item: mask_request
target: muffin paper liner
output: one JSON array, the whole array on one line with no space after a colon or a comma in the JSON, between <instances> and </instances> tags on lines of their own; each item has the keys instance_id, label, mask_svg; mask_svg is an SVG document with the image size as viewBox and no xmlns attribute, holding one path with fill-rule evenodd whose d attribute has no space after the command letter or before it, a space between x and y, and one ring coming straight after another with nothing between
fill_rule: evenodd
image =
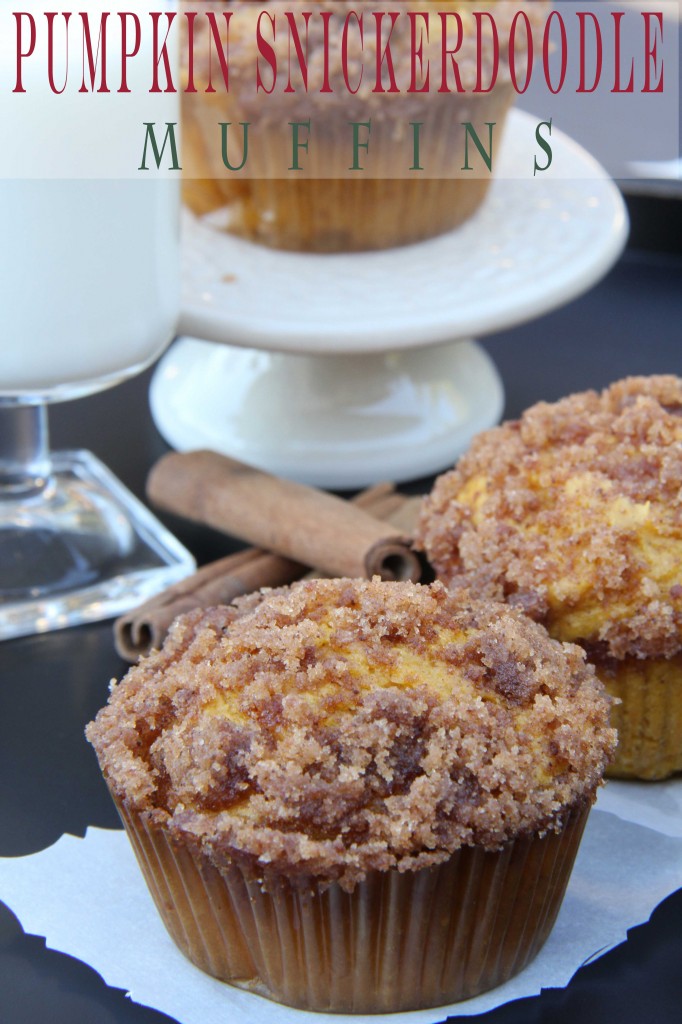
<instances>
[{"instance_id":1,"label":"muffin paper liner","mask_svg":"<svg viewBox=\"0 0 682 1024\"><path fill-rule=\"evenodd\" d=\"M621 701L612 707L611 722L618 732L618 745L615 758L606 773L611 777L636 778L647 780L663 779L682 769L682 656L678 655L670 659L647 659L625 658L621 662L611 661L606 666L595 661L597 673L603 681L609 693Z\"/></svg>"},{"instance_id":2,"label":"muffin paper liner","mask_svg":"<svg viewBox=\"0 0 682 1024\"><path fill-rule=\"evenodd\" d=\"M479 132L486 123L493 123L497 148L515 93L506 83L489 94L441 102L439 96L411 111L393 110L390 96L379 118L373 116L369 150L360 150L363 170L351 170L352 146L348 117L336 109L311 122L308 151L301 151L301 172L290 171L292 156L291 116L254 124L244 171L231 172L223 165L221 138L216 129L218 122L230 123L230 162L238 168L243 154L239 124L253 121L253 111L240 109L237 97L184 97L185 153L183 157L185 200L198 216L225 204L227 229L252 240L282 249L335 252L380 249L414 242L451 230L472 215L482 202L493 178L470 140L468 148L471 171L464 171L465 133L463 122L471 121ZM413 154L412 121L421 123L420 171L409 171ZM494 172L496 153L494 145L492 159Z\"/></svg>"},{"instance_id":3,"label":"muffin paper liner","mask_svg":"<svg viewBox=\"0 0 682 1024\"><path fill-rule=\"evenodd\" d=\"M199 968L229 983L294 1007L337 1012L374 1013L423 1008L455 1002L497 986L521 970L538 952L555 923L590 807L583 803L569 811L562 833L518 838L497 853L462 847L445 864L416 871L372 872L349 894L336 883L321 885L311 878L309 886L294 885L282 878L268 878L267 889L236 863L217 869L204 853L189 848L119 801L119 811L160 915L175 943Z\"/></svg>"},{"instance_id":4,"label":"muffin paper liner","mask_svg":"<svg viewBox=\"0 0 682 1024\"><path fill-rule=\"evenodd\" d=\"M110 986L127 991L135 1002L154 1007L185 1024L265 1024L352 1024L358 1016L321 1016L267 1001L240 988L219 982L194 966L179 951L162 924L124 832L90 827L84 839L64 835L50 847L28 856L0 856L0 897L13 909L27 934L46 936L48 948L63 951L91 965ZM375 1024L435 1024L449 1016L478 1015L510 1001L537 996L542 989L564 987L583 963L590 962L626 939L628 930L647 920L660 901L682 885L682 778L656 784L610 781L602 788L596 810L590 815L559 917L543 949L529 966L505 984L466 1001L449 1006L374 1017ZM615 814L602 812L601 807L618 809Z\"/></svg>"}]
</instances>

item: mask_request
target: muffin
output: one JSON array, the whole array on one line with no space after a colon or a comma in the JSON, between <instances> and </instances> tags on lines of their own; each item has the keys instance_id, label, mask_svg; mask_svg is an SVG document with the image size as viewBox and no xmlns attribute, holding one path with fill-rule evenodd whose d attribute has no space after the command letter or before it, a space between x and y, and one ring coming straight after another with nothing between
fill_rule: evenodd
<instances>
[{"instance_id":1,"label":"muffin","mask_svg":"<svg viewBox=\"0 0 682 1024\"><path fill-rule=\"evenodd\" d=\"M447 1004L500 984L527 964L542 946L557 915L588 811L615 743L603 689L579 648L551 640L543 628L501 603L463 601L441 586L352 580L313 580L178 619L165 645L113 686L109 703L86 729L159 911L177 946L200 968L232 984L299 1008L369 1014Z\"/></svg>"},{"instance_id":2,"label":"muffin","mask_svg":"<svg viewBox=\"0 0 682 1024\"><path fill-rule=\"evenodd\" d=\"M184 202L200 217L215 210L211 223L257 242L282 249L327 252L379 249L418 241L452 229L472 215L482 202L490 185L507 112L515 99L505 44L514 15L521 10L537 35L549 6L539 0L520 2L493 0L487 5L501 41L498 70L493 85L493 49L486 21L481 48L481 82L476 81L478 45L471 5L459 0L416 0L405 7L428 19L428 39L422 35L422 65L412 57L412 26L403 7L389 35L393 80L383 55L394 3L359 4L348 0L319 0L304 7L311 14L307 37L302 13L297 22L307 79L302 76L286 18L293 8L283 0L262 4L245 1L209 5L231 11L229 30L218 20L229 57L228 89L219 72L205 4L185 3L185 8L195 12L192 82L197 91L182 93ZM440 92L444 45L454 49L458 35L453 18L461 18L462 42L456 50L457 78L448 63L447 91ZM263 9L276 21L274 39L267 20L261 31L273 56L258 57L256 23ZM489 157L490 168L463 125L469 121ZM523 67L524 30L517 31L518 69ZM302 145L294 158L292 122L310 127L296 129ZM384 12L383 35L378 41L373 12ZM220 123L231 126L224 131L229 170L224 162ZM361 44L356 20L359 15L367 19ZM377 62L383 62L384 78L377 92ZM256 66L260 71L265 93L256 89ZM352 122L359 124L355 160ZM341 63L347 45L347 82ZM427 60L430 68L427 92L416 92L426 84ZM276 61L276 76L267 60ZM439 11L451 17L442 23ZM350 25L344 42L344 24Z\"/></svg>"},{"instance_id":3,"label":"muffin","mask_svg":"<svg viewBox=\"0 0 682 1024\"><path fill-rule=\"evenodd\" d=\"M551 404L537 403L520 418L478 436L455 470L440 476L422 509L417 535L438 576L450 586L471 587L475 593L504 600L545 625L552 637L581 644L609 692L616 698L611 718L619 733L618 749L610 775L658 780L682 769L682 380L671 375L621 380L599 394L591 390Z\"/></svg>"}]
</instances>

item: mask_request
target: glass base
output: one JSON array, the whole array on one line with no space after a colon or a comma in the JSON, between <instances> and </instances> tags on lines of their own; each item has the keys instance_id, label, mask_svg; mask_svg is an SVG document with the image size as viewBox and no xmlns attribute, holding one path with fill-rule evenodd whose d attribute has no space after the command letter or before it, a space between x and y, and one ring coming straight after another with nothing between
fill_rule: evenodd
<instances>
[{"instance_id":1,"label":"glass base","mask_svg":"<svg viewBox=\"0 0 682 1024\"><path fill-rule=\"evenodd\" d=\"M30 496L0 498L0 640L43 632L105 619L124 613L166 587L190 574L196 566L191 555L94 455L85 451L54 452L51 457L51 475L44 489Z\"/></svg>"}]
</instances>

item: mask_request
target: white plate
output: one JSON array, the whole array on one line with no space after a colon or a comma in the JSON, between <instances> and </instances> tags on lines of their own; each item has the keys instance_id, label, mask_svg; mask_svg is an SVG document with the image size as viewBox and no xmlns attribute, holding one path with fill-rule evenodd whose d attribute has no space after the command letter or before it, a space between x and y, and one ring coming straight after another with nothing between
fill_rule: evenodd
<instances>
[{"instance_id":1,"label":"white plate","mask_svg":"<svg viewBox=\"0 0 682 1024\"><path fill-rule=\"evenodd\" d=\"M557 130L552 135L553 162L550 170L533 178L536 118L515 109L508 119L494 180L486 200L476 215L458 229L423 243L378 252L326 255L280 252L220 232L185 211L183 218L183 285L181 333L213 341L269 350L313 353L389 351L489 333L531 319L576 297L601 278L620 254L627 236L627 218L621 194L603 170L582 148Z\"/></svg>"},{"instance_id":2,"label":"white plate","mask_svg":"<svg viewBox=\"0 0 682 1024\"><path fill-rule=\"evenodd\" d=\"M384 478L402 481L432 474L453 463L475 433L496 423L503 407L502 385L492 360L469 337L509 327L556 308L594 285L618 258L627 236L627 216L619 190L587 152L559 132L552 133L552 169L533 178L536 119L514 110L502 141L496 179L480 211L457 230L426 242L379 252L330 255L295 254L268 249L219 231L185 212L183 224L184 269L182 331L191 336L178 341L162 359L152 383L151 402L155 424L169 443L180 450L208 447L274 473L325 487L354 489Z\"/></svg>"}]
</instances>

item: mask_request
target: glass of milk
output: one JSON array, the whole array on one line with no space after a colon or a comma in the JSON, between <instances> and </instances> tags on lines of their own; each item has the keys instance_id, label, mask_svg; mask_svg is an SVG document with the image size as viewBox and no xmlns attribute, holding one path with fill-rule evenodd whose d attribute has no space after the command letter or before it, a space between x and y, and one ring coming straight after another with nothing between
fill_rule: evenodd
<instances>
[{"instance_id":1,"label":"glass of milk","mask_svg":"<svg viewBox=\"0 0 682 1024\"><path fill-rule=\"evenodd\" d=\"M68 22L60 13L53 22L53 82L61 92L53 92L48 77L48 1L35 0L29 5L3 5L0 14L0 122L6 142L0 154L0 626L0 639L116 615L192 569L189 555L88 451L50 453L46 408L50 402L72 399L116 384L151 363L173 338L179 303L179 175L169 167L167 151L159 168L148 152L147 171L141 171L146 122L156 124L161 142L168 123L178 123L177 93L149 94L153 69L151 11L171 12L175 6L166 0L132 5L116 0L98 0L87 5L96 47L101 13L108 12L105 50L108 93L100 92L103 51L99 44L94 89L82 91L80 86L91 81L78 13L84 5L55 5L73 12ZM128 93L119 93L123 48L133 51L131 22L126 43L119 13L127 9L139 15L141 29L138 53L126 63ZM18 50L26 54L21 63L22 93L16 93ZM12 9L31 12L19 25Z\"/></svg>"}]
</instances>

